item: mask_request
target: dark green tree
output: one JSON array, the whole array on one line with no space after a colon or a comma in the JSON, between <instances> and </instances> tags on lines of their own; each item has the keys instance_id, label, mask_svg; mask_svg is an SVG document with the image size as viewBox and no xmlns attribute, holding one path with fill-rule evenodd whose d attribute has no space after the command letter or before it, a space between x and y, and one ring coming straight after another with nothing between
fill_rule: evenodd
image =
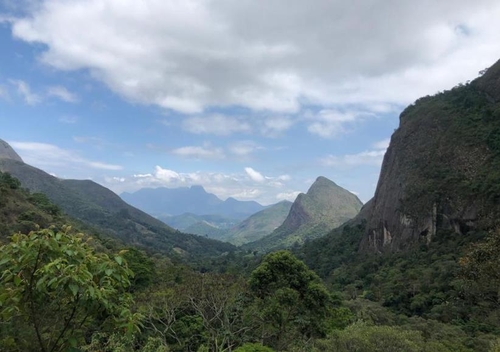
<instances>
[{"instance_id":1,"label":"dark green tree","mask_svg":"<svg viewBox=\"0 0 500 352\"><path fill-rule=\"evenodd\" d=\"M249 283L255 299L252 311L258 322L261 340L265 343L279 350L286 348L289 342L295 339L305 339L324 336L328 328L327 324L333 309L331 298L318 276L303 263L288 251L279 251L266 256L260 266L252 272Z\"/></svg>"}]
</instances>

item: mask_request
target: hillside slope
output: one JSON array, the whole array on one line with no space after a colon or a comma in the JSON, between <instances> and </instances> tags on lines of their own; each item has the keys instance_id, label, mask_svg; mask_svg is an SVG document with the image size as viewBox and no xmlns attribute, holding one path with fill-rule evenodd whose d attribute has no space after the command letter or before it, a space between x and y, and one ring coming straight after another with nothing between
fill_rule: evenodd
<instances>
[{"instance_id":1,"label":"hillside slope","mask_svg":"<svg viewBox=\"0 0 500 352\"><path fill-rule=\"evenodd\" d=\"M244 248L253 250L266 251L290 247L297 244L302 244L304 241L320 237L328 233L332 229L339 226L348 220L357 215L362 206L361 201L353 194L324 177L318 177L306 194L301 193L296 199L293 204L288 215L282 225L270 234L257 241L244 245Z\"/></svg>"},{"instance_id":2,"label":"hillside slope","mask_svg":"<svg viewBox=\"0 0 500 352\"><path fill-rule=\"evenodd\" d=\"M197 255L217 255L233 249L233 246L199 236L189 235L178 232L160 221L129 205L111 191L90 180L63 180L52 176L41 170L15 159L5 158L6 152L0 160L0 171L8 172L20 180L23 187L27 188L32 192L40 192L46 194L48 198L70 216L94 227L104 234L121 240L128 244L140 246L147 249L159 251L170 254L179 253Z\"/></svg>"},{"instance_id":3,"label":"hillside slope","mask_svg":"<svg viewBox=\"0 0 500 352\"><path fill-rule=\"evenodd\" d=\"M286 201L282 201L253 215L227 231L220 239L236 245L241 245L258 240L272 232L283 223L290 211L293 202Z\"/></svg>"}]
</instances>

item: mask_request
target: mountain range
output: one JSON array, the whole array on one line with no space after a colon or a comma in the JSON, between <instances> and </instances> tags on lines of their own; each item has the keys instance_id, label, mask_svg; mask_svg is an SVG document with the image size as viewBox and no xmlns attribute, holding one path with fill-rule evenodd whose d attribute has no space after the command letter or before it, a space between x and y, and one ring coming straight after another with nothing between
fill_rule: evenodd
<instances>
[{"instance_id":1,"label":"mountain range","mask_svg":"<svg viewBox=\"0 0 500 352\"><path fill-rule=\"evenodd\" d=\"M240 201L230 197L223 201L213 194L206 192L202 186L190 186L192 187L168 188L163 187L155 188L144 188L132 193L125 192L121 194L122 199L128 203L156 217L161 217L182 215L186 213L190 213L196 215L217 215L229 218L242 220L255 213L266 208L255 201Z\"/></svg>"},{"instance_id":2,"label":"mountain range","mask_svg":"<svg viewBox=\"0 0 500 352\"><path fill-rule=\"evenodd\" d=\"M17 153L4 141L0 139L0 171L9 173L18 179L23 187L28 189L32 192L44 193L49 199L71 217L90 225L102 234L122 241L128 245L135 245L173 255L217 255L235 249L232 245L213 240L200 236L180 233L159 220L128 204L110 190L90 180L65 180L54 177L39 169L24 163Z\"/></svg>"}]
</instances>

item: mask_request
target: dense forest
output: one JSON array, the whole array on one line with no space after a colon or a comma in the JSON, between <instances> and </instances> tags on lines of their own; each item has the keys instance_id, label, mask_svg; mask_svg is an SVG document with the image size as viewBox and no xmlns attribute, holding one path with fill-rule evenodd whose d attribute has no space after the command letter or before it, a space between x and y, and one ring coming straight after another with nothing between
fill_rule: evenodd
<instances>
[{"instance_id":1,"label":"dense forest","mask_svg":"<svg viewBox=\"0 0 500 352\"><path fill-rule=\"evenodd\" d=\"M106 238L93 238L76 230L80 225L65 216L41 194L32 194L21 188L20 181L2 172L0 188L1 195L2 241L0 265L2 285L0 289L1 315L0 345L4 351L369 351L496 351L498 330L498 252L500 248L500 232L472 234L459 240L450 233L441 233L428 247L423 246L404 254L361 256L356 251L365 225L347 226L322 239L335 242L327 252L323 242L310 242L293 254L289 251L279 251L261 257L254 253L239 252L213 259L205 259L204 264L174 263L165 256L145 252ZM299 258L303 258L318 274L314 272Z\"/></svg>"}]
</instances>

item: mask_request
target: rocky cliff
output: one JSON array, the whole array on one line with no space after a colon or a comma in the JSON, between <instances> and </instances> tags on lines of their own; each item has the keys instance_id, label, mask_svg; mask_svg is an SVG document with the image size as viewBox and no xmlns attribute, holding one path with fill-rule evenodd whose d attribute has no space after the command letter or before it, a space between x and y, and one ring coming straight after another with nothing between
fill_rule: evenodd
<instances>
[{"instance_id":1,"label":"rocky cliff","mask_svg":"<svg viewBox=\"0 0 500 352\"><path fill-rule=\"evenodd\" d=\"M381 252L403 250L418 243L427 245L441 229L461 235L472 229L493 227L497 222L500 204L500 60L482 76L471 82L433 96L420 99L403 111L400 117L400 125L393 135L382 165L380 176L374 197L364 210L363 215L367 221L367 231L360 245L361 250Z\"/></svg>"}]
</instances>

